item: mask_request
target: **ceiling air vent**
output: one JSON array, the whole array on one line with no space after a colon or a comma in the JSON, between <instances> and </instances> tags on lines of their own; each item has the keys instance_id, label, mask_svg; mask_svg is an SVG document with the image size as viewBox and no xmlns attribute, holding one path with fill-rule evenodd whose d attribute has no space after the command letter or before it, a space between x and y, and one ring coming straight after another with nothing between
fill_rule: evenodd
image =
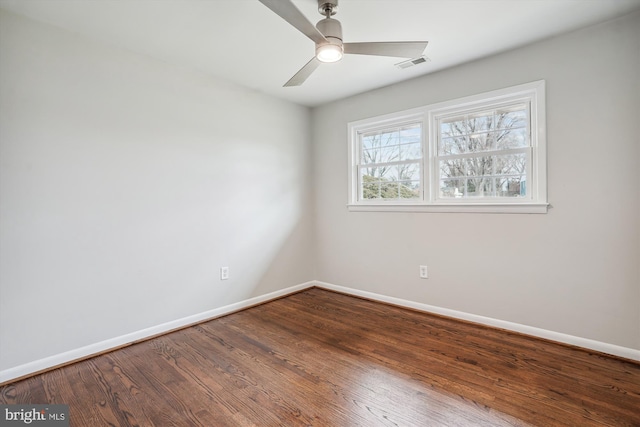
<instances>
[{"instance_id":1,"label":"ceiling air vent","mask_svg":"<svg viewBox=\"0 0 640 427\"><path fill-rule=\"evenodd\" d=\"M423 56L405 61L395 64L398 68L403 69L404 69L417 65L424 63L430 62L429 58L423 55Z\"/></svg>"}]
</instances>

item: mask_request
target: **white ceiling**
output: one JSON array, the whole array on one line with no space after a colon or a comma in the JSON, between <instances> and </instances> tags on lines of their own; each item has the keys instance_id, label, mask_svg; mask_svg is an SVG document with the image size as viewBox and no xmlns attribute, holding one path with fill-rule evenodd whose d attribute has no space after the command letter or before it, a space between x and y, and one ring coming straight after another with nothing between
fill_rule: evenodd
<instances>
[{"instance_id":1,"label":"white ceiling","mask_svg":"<svg viewBox=\"0 0 640 427\"><path fill-rule=\"evenodd\" d=\"M429 40L425 53L431 62L404 69L394 67L402 59L353 55L347 55L340 63L322 65L301 87L282 88L283 84L314 55L314 43L256 0L0 0L0 7L125 49L220 77L250 88L304 105L313 106L439 70L622 15L640 7L640 0L341 0L336 18L342 22L345 42ZM294 0L295 5L314 23L323 18L317 10L317 0Z\"/></svg>"}]
</instances>

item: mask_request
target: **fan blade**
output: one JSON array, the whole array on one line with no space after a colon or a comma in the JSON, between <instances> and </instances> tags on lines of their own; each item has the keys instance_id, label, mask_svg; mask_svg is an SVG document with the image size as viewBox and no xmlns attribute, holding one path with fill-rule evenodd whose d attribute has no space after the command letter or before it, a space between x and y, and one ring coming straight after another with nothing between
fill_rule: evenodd
<instances>
[{"instance_id":1,"label":"fan blade","mask_svg":"<svg viewBox=\"0 0 640 427\"><path fill-rule=\"evenodd\" d=\"M350 43L344 43L344 54L355 54L411 58L415 58L422 55L428 43L427 41L418 41L414 42L372 42Z\"/></svg>"},{"instance_id":2,"label":"fan blade","mask_svg":"<svg viewBox=\"0 0 640 427\"><path fill-rule=\"evenodd\" d=\"M315 57L314 57L305 65L288 81L282 87L300 86L318 67L322 63Z\"/></svg>"},{"instance_id":3,"label":"fan blade","mask_svg":"<svg viewBox=\"0 0 640 427\"><path fill-rule=\"evenodd\" d=\"M258 0L263 4L309 38L317 44L328 42L322 33L300 12L290 0Z\"/></svg>"}]
</instances>

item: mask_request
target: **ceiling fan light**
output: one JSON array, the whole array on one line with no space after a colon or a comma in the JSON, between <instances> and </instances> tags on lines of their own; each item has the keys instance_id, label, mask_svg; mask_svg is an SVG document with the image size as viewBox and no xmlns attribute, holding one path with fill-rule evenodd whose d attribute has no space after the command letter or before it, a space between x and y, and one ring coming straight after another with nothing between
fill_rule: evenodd
<instances>
[{"instance_id":1,"label":"ceiling fan light","mask_svg":"<svg viewBox=\"0 0 640 427\"><path fill-rule=\"evenodd\" d=\"M316 50L316 57L319 61L327 63L336 62L343 58L343 51L342 47L337 45L331 44L320 45Z\"/></svg>"}]
</instances>

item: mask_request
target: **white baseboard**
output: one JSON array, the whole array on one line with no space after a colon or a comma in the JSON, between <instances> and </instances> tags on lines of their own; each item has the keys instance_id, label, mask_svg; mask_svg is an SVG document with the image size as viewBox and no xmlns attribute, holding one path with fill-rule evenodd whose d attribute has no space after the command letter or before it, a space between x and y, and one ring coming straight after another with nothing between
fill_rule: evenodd
<instances>
[{"instance_id":1,"label":"white baseboard","mask_svg":"<svg viewBox=\"0 0 640 427\"><path fill-rule=\"evenodd\" d=\"M316 282L308 282L277 291L197 314L165 323L79 348L0 371L0 384L7 383L17 379L86 358L156 336L191 325L199 323L225 315L293 293L312 287Z\"/></svg>"},{"instance_id":2,"label":"white baseboard","mask_svg":"<svg viewBox=\"0 0 640 427\"><path fill-rule=\"evenodd\" d=\"M512 331L592 350L640 362L640 350L615 345L589 339L520 324L439 307L397 298L341 286L323 282L316 281L312 283L317 287L344 293L373 300L387 303L420 311L437 314Z\"/></svg>"},{"instance_id":3,"label":"white baseboard","mask_svg":"<svg viewBox=\"0 0 640 427\"><path fill-rule=\"evenodd\" d=\"M521 333L633 360L640 361L640 350L633 349L520 324L467 313L346 287L319 281L311 281L284 289L197 314L127 334L14 367L0 371L0 384L6 383L63 365L86 358L191 325L199 323L225 315L316 286L317 287L425 312L437 314Z\"/></svg>"}]
</instances>

